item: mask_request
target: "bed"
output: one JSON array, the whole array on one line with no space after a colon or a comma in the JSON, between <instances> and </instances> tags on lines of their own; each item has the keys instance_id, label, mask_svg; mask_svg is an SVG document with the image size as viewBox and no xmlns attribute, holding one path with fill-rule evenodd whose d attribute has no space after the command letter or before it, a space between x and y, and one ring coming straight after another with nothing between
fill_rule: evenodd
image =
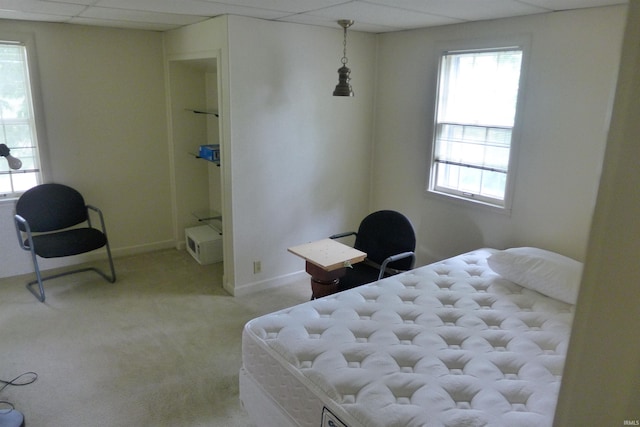
<instances>
[{"instance_id":1,"label":"bed","mask_svg":"<svg viewBox=\"0 0 640 427\"><path fill-rule=\"evenodd\" d=\"M387 427L394 426L552 426L582 267L579 262L555 253L535 248L512 248L506 250L480 249L350 290L308 302L251 320L243 330L240 396L243 405L257 426Z\"/></svg>"}]
</instances>

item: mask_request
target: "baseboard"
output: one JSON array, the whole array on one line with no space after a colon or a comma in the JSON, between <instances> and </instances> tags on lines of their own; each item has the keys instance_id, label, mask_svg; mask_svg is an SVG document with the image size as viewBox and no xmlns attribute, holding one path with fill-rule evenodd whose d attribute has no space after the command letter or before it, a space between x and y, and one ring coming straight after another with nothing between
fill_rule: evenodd
<instances>
[{"instance_id":1,"label":"baseboard","mask_svg":"<svg viewBox=\"0 0 640 427\"><path fill-rule=\"evenodd\" d=\"M233 287L225 281L224 288L229 293L234 296L244 296L256 292L280 287L286 285L292 284L309 277L305 271L300 271L256 282L252 282L238 286Z\"/></svg>"},{"instance_id":2,"label":"baseboard","mask_svg":"<svg viewBox=\"0 0 640 427\"><path fill-rule=\"evenodd\" d=\"M133 255L167 249L176 248L176 244L174 240L169 240L147 244L139 245L116 249L112 249L112 253L113 257L120 257ZM96 259L104 259L104 256L100 256ZM99 251L95 253L99 256Z\"/></svg>"},{"instance_id":3,"label":"baseboard","mask_svg":"<svg viewBox=\"0 0 640 427\"><path fill-rule=\"evenodd\" d=\"M242 296L265 290L272 289L291 284L309 278L304 270L259 281L247 283L236 287L225 279L223 287L231 296ZM104 248L90 253L70 257L53 259L38 259L42 272L53 269L91 262L106 261L106 252ZM170 249L184 249L184 242L179 242L178 246L174 240L169 240L153 243L112 249L112 254L114 258L118 258L161 250ZM11 272L10 276L14 276L33 273L33 267L29 259L26 259L23 265ZM3 276L0 272L0 278L9 276ZM117 271L117 260L116 262L116 273ZM29 254L25 252L25 257Z\"/></svg>"}]
</instances>

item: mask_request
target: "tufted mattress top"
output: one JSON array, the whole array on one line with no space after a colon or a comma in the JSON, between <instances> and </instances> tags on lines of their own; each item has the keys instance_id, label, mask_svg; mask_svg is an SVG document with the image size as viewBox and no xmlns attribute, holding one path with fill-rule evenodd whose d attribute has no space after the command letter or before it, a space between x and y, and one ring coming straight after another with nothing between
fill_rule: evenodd
<instances>
[{"instance_id":1,"label":"tufted mattress top","mask_svg":"<svg viewBox=\"0 0 640 427\"><path fill-rule=\"evenodd\" d=\"M309 302L251 320L246 324L243 334L243 367L299 425L321 425L316 415L305 413L315 399L338 420L349 426L551 426L553 419L570 332L574 306L550 298L507 281L489 268L486 259L495 250L481 249L344 292Z\"/></svg>"}]
</instances>

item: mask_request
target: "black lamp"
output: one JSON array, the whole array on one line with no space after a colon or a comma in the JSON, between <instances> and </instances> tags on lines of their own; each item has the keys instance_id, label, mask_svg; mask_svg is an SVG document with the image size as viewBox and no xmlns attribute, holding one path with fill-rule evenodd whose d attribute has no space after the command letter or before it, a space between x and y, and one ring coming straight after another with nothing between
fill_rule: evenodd
<instances>
[{"instance_id":1,"label":"black lamp","mask_svg":"<svg viewBox=\"0 0 640 427\"><path fill-rule=\"evenodd\" d=\"M343 56L341 60L343 66L338 69L339 81L333 93L333 96L347 96L351 97L355 95L350 84L350 73L351 71L346 65L348 61L346 52L347 46L347 29L355 22L352 20L339 20L338 23L344 29Z\"/></svg>"},{"instance_id":2,"label":"black lamp","mask_svg":"<svg viewBox=\"0 0 640 427\"><path fill-rule=\"evenodd\" d=\"M0 144L0 156L5 157L8 163L10 168L16 170L21 168L22 164L22 162L18 159L10 155L10 149L4 144Z\"/></svg>"}]
</instances>

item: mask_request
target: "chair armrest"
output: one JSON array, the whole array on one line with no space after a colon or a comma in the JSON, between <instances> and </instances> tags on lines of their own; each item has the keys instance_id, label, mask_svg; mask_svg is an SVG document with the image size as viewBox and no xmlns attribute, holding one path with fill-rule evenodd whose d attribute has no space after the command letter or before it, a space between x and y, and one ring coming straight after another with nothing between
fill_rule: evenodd
<instances>
[{"instance_id":1,"label":"chair armrest","mask_svg":"<svg viewBox=\"0 0 640 427\"><path fill-rule=\"evenodd\" d=\"M86 208L94 211L102 215L102 213L100 209L92 205L87 204L86 207Z\"/></svg>"},{"instance_id":2,"label":"chair armrest","mask_svg":"<svg viewBox=\"0 0 640 427\"><path fill-rule=\"evenodd\" d=\"M387 269L387 265L392 262L394 262L405 258L412 257L411 268L412 268L415 261L415 252L404 252L402 253L396 254L386 258L381 265L379 274L378 279L379 281L383 276ZM397 273L397 271L394 272Z\"/></svg>"},{"instance_id":3,"label":"chair armrest","mask_svg":"<svg viewBox=\"0 0 640 427\"><path fill-rule=\"evenodd\" d=\"M22 232L26 232L30 247L33 247L32 236L31 230L28 221L20 215L16 214L14 216L14 221L18 240L21 248L25 250L30 250L30 248L26 246L23 239Z\"/></svg>"},{"instance_id":4,"label":"chair armrest","mask_svg":"<svg viewBox=\"0 0 640 427\"><path fill-rule=\"evenodd\" d=\"M14 217L14 219L16 226L20 226L18 225L21 224L25 227L25 229L29 227L28 224L27 220L23 217L21 215L15 214Z\"/></svg>"},{"instance_id":5,"label":"chair armrest","mask_svg":"<svg viewBox=\"0 0 640 427\"><path fill-rule=\"evenodd\" d=\"M336 239L353 235L357 235L357 233L353 231L348 231L350 232L345 232L332 235L328 238L332 239Z\"/></svg>"},{"instance_id":6,"label":"chair armrest","mask_svg":"<svg viewBox=\"0 0 640 427\"><path fill-rule=\"evenodd\" d=\"M106 236L106 231L105 224L102 212L100 209L92 205L87 204L86 207L89 210L96 212L99 216L102 231ZM90 217L88 214L87 217L88 223L90 227L92 226Z\"/></svg>"}]
</instances>

